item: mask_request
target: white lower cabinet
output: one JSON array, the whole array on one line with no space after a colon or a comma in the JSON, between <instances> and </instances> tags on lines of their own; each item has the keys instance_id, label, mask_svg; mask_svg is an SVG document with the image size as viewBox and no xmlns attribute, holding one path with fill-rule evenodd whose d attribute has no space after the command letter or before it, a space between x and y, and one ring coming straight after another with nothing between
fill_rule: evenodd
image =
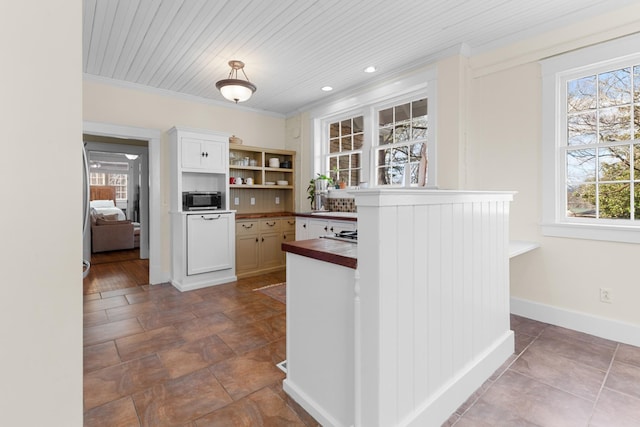
<instances>
[{"instance_id":1,"label":"white lower cabinet","mask_svg":"<svg viewBox=\"0 0 640 427\"><path fill-rule=\"evenodd\" d=\"M171 283L177 288L182 291L195 289L234 281L237 279L235 268L235 213L231 211L208 211L197 213L176 212L172 214L172 276Z\"/></svg>"},{"instance_id":2,"label":"white lower cabinet","mask_svg":"<svg viewBox=\"0 0 640 427\"><path fill-rule=\"evenodd\" d=\"M187 215L187 275L191 275L217 271L232 268L233 258L231 251L232 247L230 236L231 222L231 214L200 214L196 215Z\"/></svg>"},{"instance_id":3,"label":"white lower cabinet","mask_svg":"<svg viewBox=\"0 0 640 427\"><path fill-rule=\"evenodd\" d=\"M351 231L356 230L357 225L357 221L346 221L322 219L297 217L296 222L296 236L297 240L305 240L318 238L322 236L334 234L343 231Z\"/></svg>"}]
</instances>

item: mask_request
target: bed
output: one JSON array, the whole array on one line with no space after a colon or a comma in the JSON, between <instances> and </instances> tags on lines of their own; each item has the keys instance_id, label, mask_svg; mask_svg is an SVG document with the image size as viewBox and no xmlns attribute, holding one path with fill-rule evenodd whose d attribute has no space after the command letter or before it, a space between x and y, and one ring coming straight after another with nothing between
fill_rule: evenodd
<instances>
[{"instance_id":1,"label":"bed","mask_svg":"<svg viewBox=\"0 0 640 427\"><path fill-rule=\"evenodd\" d=\"M124 213L121 209L116 207L116 190L114 186L100 186L92 185L90 188L90 207L96 212L91 212L94 214L110 215L117 214L117 220L125 220L127 219Z\"/></svg>"},{"instance_id":2,"label":"bed","mask_svg":"<svg viewBox=\"0 0 640 427\"><path fill-rule=\"evenodd\" d=\"M90 186L91 229L92 243L92 253L119 250L131 249L139 246L139 237L140 229L139 224L127 220L125 214L121 209L116 207L116 191L114 186Z\"/></svg>"}]
</instances>

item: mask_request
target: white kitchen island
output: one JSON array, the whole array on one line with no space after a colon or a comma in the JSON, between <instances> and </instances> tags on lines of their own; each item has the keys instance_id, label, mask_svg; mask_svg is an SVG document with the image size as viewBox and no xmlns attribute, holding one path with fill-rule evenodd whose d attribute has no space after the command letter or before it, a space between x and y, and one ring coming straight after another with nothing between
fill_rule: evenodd
<instances>
[{"instance_id":1,"label":"white kitchen island","mask_svg":"<svg viewBox=\"0 0 640 427\"><path fill-rule=\"evenodd\" d=\"M354 192L358 213L357 264L340 264L352 243L336 242L321 255L322 249L309 247L315 241L295 242L282 246L287 252L287 375L283 388L324 426L356 426L379 427L408 426L440 426L514 351L514 339L509 323L509 207L513 192L475 192L411 189L371 189Z\"/></svg>"}]
</instances>

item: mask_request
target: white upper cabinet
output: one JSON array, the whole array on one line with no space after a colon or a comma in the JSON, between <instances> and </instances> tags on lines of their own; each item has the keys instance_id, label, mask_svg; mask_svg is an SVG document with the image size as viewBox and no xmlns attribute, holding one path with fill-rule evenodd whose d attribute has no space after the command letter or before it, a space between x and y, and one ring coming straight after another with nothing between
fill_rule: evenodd
<instances>
[{"instance_id":1,"label":"white upper cabinet","mask_svg":"<svg viewBox=\"0 0 640 427\"><path fill-rule=\"evenodd\" d=\"M226 142L206 140L188 137L182 137L180 142L181 148L181 165L183 170L189 170L216 173L225 173L227 168L227 163L228 159Z\"/></svg>"}]
</instances>

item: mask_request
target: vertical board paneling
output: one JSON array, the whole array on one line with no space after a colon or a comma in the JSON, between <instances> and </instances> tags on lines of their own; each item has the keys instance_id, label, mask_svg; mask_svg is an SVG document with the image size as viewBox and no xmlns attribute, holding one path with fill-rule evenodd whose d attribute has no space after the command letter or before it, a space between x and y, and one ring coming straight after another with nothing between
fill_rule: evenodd
<instances>
[{"instance_id":1,"label":"vertical board paneling","mask_svg":"<svg viewBox=\"0 0 640 427\"><path fill-rule=\"evenodd\" d=\"M445 392L471 369L476 369L509 330L508 297L508 202L495 201L488 197L474 197L469 199L447 200L421 204L402 203L379 206L376 210L359 206L359 227L368 243L361 253L368 253L373 242L379 242L376 258L378 271L377 278L369 274L367 260L362 257L361 275L377 282L371 283L361 282L363 296L368 286L377 286L379 291L378 310L379 327L377 344L380 355L375 373L365 369L369 355L363 353L363 385L367 376L379 377L375 406L367 405L367 401L372 402L370 393L362 387L362 425L387 426L425 424L410 421L444 396ZM378 222L375 239L371 240L369 214L376 212ZM469 396L456 389L457 405ZM363 312L373 313L367 307L367 298L360 298ZM366 341L368 336L364 322L362 338Z\"/></svg>"},{"instance_id":2,"label":"vertical board paneling","mask_svg":"<svg viewBox=\"0 0 640 427\"><path fill-rule=\"evenodd\" d=\"M415 236L413 243L413 247L415 264L413 269L414 281L414 299L412 303L412 310L414 314L414 328L413 332L414 350L414 358L416 362L414 366L414 397L416 402L422 401L428 397L428 379L427 361L430 356L428 345L428 314L425 308L428 304L428 285L426 279L428 275L428 244L425 240L428 233L428 208L424 206L415 206L413 224Z\"/></svg>"},{"instance_id":3,"label":"vertical board paneling","mask_svg":"<svg viewBox=\"0 0 640 427\"><path fill-rule=\"evenodd\" d=\"M427 262L428 266L427 275L428 298L427 302L428 320L428 332L427 338L429 350L428 368L429 386L429 393L433 393L440 383L442 379L441 362L441 338L442 330L440 312L441 286L441 255L440 250L441 228L441 214L439 205L430 205L429 210L428 232L425 239L429 249Z\"/></svg>"},{"instance_id":4,"label":"vertical board paneling","mask_svg":"<svg viewBox=\"0 0 640 427\"><path fill-rule=\"evenodd\" d=\"M396 206L380 208L379 248L380 254L380 261L385 265L380 270L379 278L380 300L379 314L380 318L380 341L385 344L380 347L380 401L385 403L385 409L381 408L380 419L381 425L393 425L397 415L397 378L398 324L398 305L397 278L396 273L398 269L397 247L399 238ZM393 282L394 286L388 286Z\"/></svg>"},{"instance_id":5,"label":"vertical board paneling","mask_svg":"<svg viewBox=\"0 0 640 427\"><path fill-rule=\"evenodd\" d=\"M464 365L464 350L463 348L465 327L464 322L465 311L464 306L464 265L465 261L463 256L464 244L464 221L463 204L459 203L452 205L452 244L451 251L452 269L451 273L452 281L452 291L451 314L453 316L452 323L452 351L451 358L454 371Z\"/></svg>"},{"instance_id":6,"label":"vertical board paneling","mask_svg":"<svg viewBox=\"0 0 640 427\"><path fill-rule=\"evenodd\" d=\"M440 370L443 378L450 378L453 373L453 340L454 336L453 321L455 314L453 307L453 288L455 284L453 281L454 258L453 249L454 244L453 237L453 210L451 204L445 204L440 206L441 218L440 258L441 270L441 299L439 303L439 307L441 322L441 339L440 343L441 365Z\"/></svg>"},{"instance_id":7,"label":"vertical board paneling","mask_svg":"<svg viewBox=\"0 0 640 427\"><path fill-rule=\"evenodd\" d=\"M396 251L398 269L397 270L397 287L398 299L397 314L398 318L397 322L398 328L396 332L398 339L397 356L397 399L398 413L405 413L415 407L415 403L413 395L414 369L414 361L413 336L416 325L413 308L414 292L414 281L413 266L415 262L415 254L413 250L415 237L414 224L414 208L410 206L399 206L397 215L398 237Z\"/></svg>"}]
</instances>

